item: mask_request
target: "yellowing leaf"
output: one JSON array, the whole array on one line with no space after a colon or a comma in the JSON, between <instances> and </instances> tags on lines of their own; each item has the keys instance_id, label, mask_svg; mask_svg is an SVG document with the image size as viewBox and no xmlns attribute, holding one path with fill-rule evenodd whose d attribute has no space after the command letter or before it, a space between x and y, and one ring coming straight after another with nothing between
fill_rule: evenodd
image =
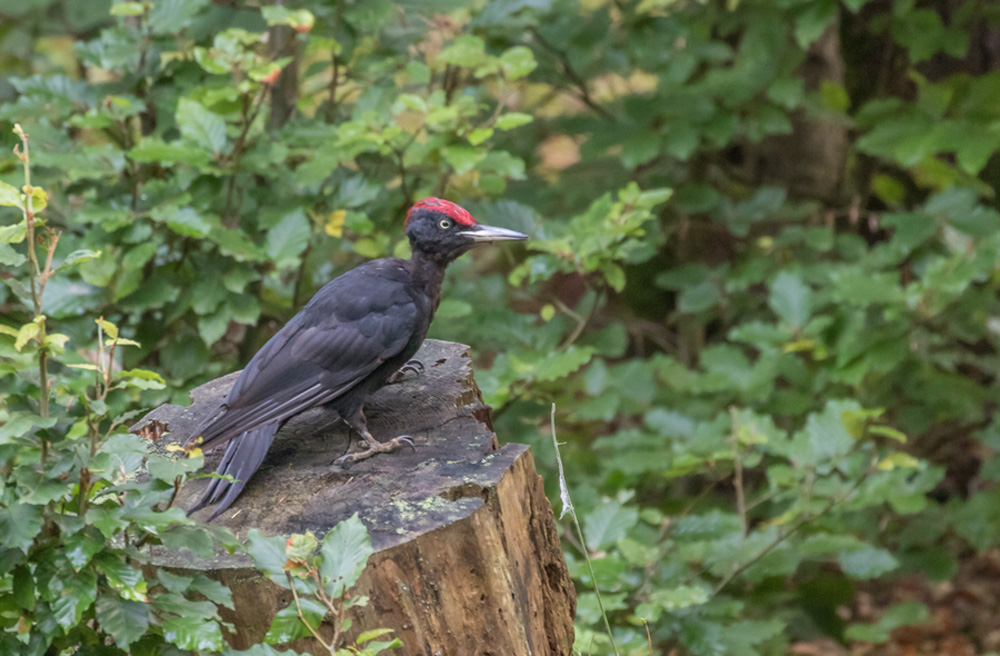
<instances>
[{"instance_id":1,"label":"yellowing leaf","mask_svg":"<svg viewBox=\"0 0 1000 656\"><path fill-rule=\"evenodd\" d=\"M114 324L102 318L99 319L95 319L95 323L102 329L109 339L114 340L118 337L118 329Z\"/></svg>"},{"instance_id":2,"label":"yellowing leaf","mask_svg":"<svg viewBox=\"0 0 1000 656\"><path fill-rule=\"evenodd\" d=\"M68 335L57 333L48 334L44 339L44 344L46 345L53 344L60 348L64 347L69 340L70 339Z\"/></svg>"},{"instance_id":3,"label":"yellowing leaf","mask_svg":"<svg viewBox=\"0 0 1000 656\"><path fill-rule=\"evenodd\" d=\"M906 435L902 432L889 426L876 425L869 428L869 429L872 434L884 436L902 443L906 443L907 439Z\"/></svg>"},{"instance_id":4,"label":"yellowing leaf","mask_svg":"<svg viewBox=\"0 0 1000 656\"><path fill-rule=\"evenodd\" d=\"M22 208L23 206L20 193L18 192L17 188L5 182L0 181L0 205Z\"/></svg>"},{"instance_id":5,"label":"yellowing leaf","mask_svg":"<svg viewBox=\"0 0 1000 656\"><path fill-rule=\"evenodd\" d=\"M324 227L326 234L332 237L342 237L344 224L346 217L346 211L341 209L332 211L327 220Z\"/></svg>"},{"instance_id":6,"label":"yellowing leaf","mask_svg":"<svg viewBox=\"0 0 1000 656\"><path fill-rule=\"evenodd\" d=\"M40 331L39 323L33 322L32 323L24 324L18 332L15 344L15 348L19 351L32 339L38 335Z\"/></svg>"},{"instance_id":7,"label":"yellowing leaf","mask_svg":"<svg viewBox=\"0 0 1000 656\"><path fill-rule=\"evenodd\" d=\"M912 469L919 467L920 461L909 454L901 452L895 452L878 463L879 470L892 470L897 468Z\"/></svg>"},{"instance_id":8,"label":"yellowing leaf","mask_svg":"<svg viewBox=\"0 0 1000 656\"><path fill-rule=\"evenodd\" d=\"M32 191L31 195L32 199L32 210L36 212L44 210L48 203L48 194L42 187L32 186ZM23 191L27 196L28 190L27 186L23 186Z\"/></svg>"}]
</instances>

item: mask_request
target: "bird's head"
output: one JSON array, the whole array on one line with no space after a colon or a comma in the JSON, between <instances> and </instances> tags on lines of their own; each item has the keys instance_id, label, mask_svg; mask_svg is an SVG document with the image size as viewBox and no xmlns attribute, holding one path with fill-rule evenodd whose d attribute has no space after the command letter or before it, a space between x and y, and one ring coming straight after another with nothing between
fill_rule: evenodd
<instances>
[{"instance_id":1,"label":"bird's head","mask_svg":"<svg viewBox=\"0 0 1000 656\"><path fill-rule=\"evenodd\" d=\"M476 246L497 241L518 241L528 239L527 235L511 230L478 224L467 210L449 201L431 197L419 201L409 210L406 220L406 233L414 251L420 251L425 257L447 263Z\"/></svg>"}]
</instances>

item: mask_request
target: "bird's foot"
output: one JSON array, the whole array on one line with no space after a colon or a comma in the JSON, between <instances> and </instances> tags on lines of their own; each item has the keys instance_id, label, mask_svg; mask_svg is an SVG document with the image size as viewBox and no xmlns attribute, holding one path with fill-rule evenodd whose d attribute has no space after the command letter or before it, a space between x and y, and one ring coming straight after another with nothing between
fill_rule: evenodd
<instances>
[{"instance_id":1,"label":"bird's foot","mask_svg":"<svg viewBox=\"0 0 1000 656\"><path fill-rule=\"evenodd\" d=\"M398 450L404 445L415 451L413 439L407 435L403 435L392 439L384 443L375 441L371 443L368 449L360 452L346 454L335 461L334 465L339 466L344 469L348 469L355 463L364 460L381 453L390 453Z\"/></svg>"},{"instance_id":2,"label":"bird's foot","mask_svg":"<svg viewBox=\"0 0 1000 656\"><path fill-rule=\"evenodd\" d=\"M422 374L426 369L425 365L419 360L411 359L398 370L392 374L386 382L386 384L393 384L401 382L409 377L409 373L415 376Z\"/></svg>"}]
</instances>

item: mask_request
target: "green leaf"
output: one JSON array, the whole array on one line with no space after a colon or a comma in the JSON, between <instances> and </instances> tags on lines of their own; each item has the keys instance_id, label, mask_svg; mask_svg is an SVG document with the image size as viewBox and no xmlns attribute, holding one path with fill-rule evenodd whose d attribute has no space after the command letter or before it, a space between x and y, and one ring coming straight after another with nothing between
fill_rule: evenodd
<instances>
[{"instance_id":1,"label":"green leaf","mask_svg":"<svg viewBox=\"0 0 1000 656\"><path fill-rule=\"evenodd\" d=\"M78 249L69 254L58 267L60 270L101 256L102 252L89 249Z\"/></svg>"},{"instance_id":2,"label":"green leaf","mask_svg":"<svg viewBox=\"0 0 1000 656\"><path fill-rule=\"evenodd\" d=\"M309 31L312 27L315 21L313 14L306 9L295 10L289 9L282 6L265 6L260 9L262 15L269 26L280 25L288 25L294 28L298 31Z\"/></svg>"},{"instance_id":3,"label":"green leaf","mask_svg":"<svg viewBox=\"0 0 1000 656\"><path fill-rule=\"evenodd\" d=\"M248 533L245 548L251 557L256 567L264 572L274 582L285 588L289 586L284 567L287 560L285 552L285 540L279 536L266 536L257 529L251 529Z\"/></svg>"},{"instance_id":4,"label":"green leaf","mask_svg":"<svg viewBox=\"0 0 1000 656\"><path fill-rule=\"evenodd\" d=\"M100 552L105 547L105 543L99 531L94 527L90 527L66 537L63 542L64 552L74 570L79 571L90 562L94 555Z\"/></svg>"},{"instance_id":5,"label":"green leaf","mask_svg":"<svg viewBox=\"0 0 1000 656\"><path fill-rule=\"evenodd\" d=\"M226 144L226 127L224 119L219 115L212 112L196 101L188 98L180 98L176 114L176 120L182 135L192 142L210 150L216 154L221 153Z\"/></svg>"},{"instance_id":6,"label":"green leaf","mask_svg":"<svg viewBox=\"0 0 1000 656\"><path fill-rule=\"evenodd\" d=\"M126 600L146 602L147 583L138 567L128 563L118 554L110 552L104 552L95 558L95 564L98 570L103 573L108 584L111 588L118 592L121 597ZM163 575L163 570L159 570L159 574Z\"/></svg>"},{"instance_id":7,"label":"green leaf","mask_svg":"<svg viewBox=\"0 0 1000 656\"><path fill-rule=\"evenodd\" d=\"M594 551L606 549L625 537L627 531L638 523L638 510L632 507L624 508L617 501L609 501L600 505L583 518L583 522L588 549Z\"/></svg>"},{"instance_id":8,"label":"green leaf","mask_svg":"<svg viewBox=\"0 0 1000 656\"><path fill-rule=\"evenodd\" d=\"M206 618L199 614L192 614L186 615L174 615L161 624L164 640L182 649L198 651L220 651L225 643L222 634L220 625L212 618Z\"/></svg>"},{"instance_id":9,"label":"green leaf","mask_svg":"<svg viewBox=\"0 0 1000 656\"><path fill-rule=\"evenodd\" d=\"M21 351L28 342L36 338L40 332L40 326L36 321L22 325L20 328L15 343L15 349Z\"/></svg>"},{"instance_id":10,"label":"green leaf","mask_svg":"<svg viewBox=\"0 0 1000 656\"><path fill-rule=\"evenodd\" d=\"M475 148L471 146L452 146L447 148L443 149L445 159L452 167L457 175L461 175L471 170L487 157L487 151Z\"/></svg>"},{"instance_id":11,"label":"green leaf","mask_svg":"<svg viewBox=\"0 0 1000 656\"><path fill-rule=\"evenodd\" d=\"M359 634L355 642L359 645L374 639L393 633L393 629L387 628L383 628L379 629L375 629L363 632Z\"/></svg>"},{"instance_id":12,"label":"green leaf","mask_svg":"<svg viewBox=\"0 0 1000 656\"><path fill-rule=\"evenodd\" d=\"M96 609L96 619L102 629L113 637L117 646L127 650L129 646L140 639L146 632L149 626L150 618L148 604L136 601L123 599L116 595L108 594L103 594L97 598Z\"/></svg>"},{"instance_id":13,"label":"green leaf","mask_svg":"<svg viewBox=\"0 0 1000 656\"><path fill-rule=\"evenodd\" d=\"M183 236L198 239L202 239L208 235L212 227L211 223L197 213L193 208L185 207L168 206L154 209L152 213L152 218L157 221L164 222L171 230Z\"/></svg>"},{"instance_id":14,"label":"green leaf","mask_svg":"<svg viewBox=\"0 0 1000 656\"><path fill-rule=\"evenodd\" d=\"M178 141L167 143L156 137L143 137L138 144L129 151L129 157L136 161L143 163L154 162L167 164L182 163L200 167L205 166L211 161L208 152L193 144L188 144Z\"/></svg>"},{"instance_id":15,"label":"green leaf","mask_svg":"<svg viewBox=\"0 0 1000 656\"><path fill-rule=\"evenodd\" d=\"M80 623L84 612L88 610L97 598L97 578L92 569L88 568L78 573L60 576L58 580L50 582L50 587L46 594L55 596L52 600L52 612L55 620L64 630L68 630Z\"/></svg>"},{"instance_id":16,"label":"green leaf","mask_svg":"<svg viewBox=\"0 0 1000 656\"><path fill-rule=\"evenodd\" d=\"M506 79L510 81L519 79L529 74L537 67L537 63L530 48L523 46L515 46L505 51L500 58L500 64L505 74Z\"/></svg>"},{"instance_id":17,"label":"green leaf","mask_svg":"<svg viewBox=\"0 0 1000 656\"><path fill-rule=\"evenodd\" d=\"M478 145L484 142L492 136L494 131L490 128L478 128L470 132L466 137L470 144L474 145Z\"/></svg>"},{"instance_id":18,"label":"green leaf","mask_svg":"<svg viewBox=\"0 0 1000 656\"><path fill-rule=\"evenodd\" d=\"M299 638L312 635L300 618L294 600L290 605L278 611L272 620L270 628L263 641L269 644L283 644ZM302 608L302 615L314 629L318 629L327 611L325 607L317 601L307 597L299 596L299 603Z\"/></svg>"},{"instance_id":19,"label":"green leaf","mask_svg":"<svg viewBox=\"0 0 1000 656\"><path fill-rule=\"evenodd\" d=\"M118 375L127 380L129 384L140 389L164 389L166 384L161 375L153 371L141 369L133 369L124 371Z\"/></svg>"},{"instance_id":20,"label":"green leaf","mask_svg":"<svg viewBox=\"0 0 1000 656\"><path fill-rule=\"evenodd\" d=\"M710 597L710 589L700 586L683 585L674 588L658 589L650 593L648 601L637 606L636 613L639 617L644 617L653 622L658 620L663 610L674 611L706 603Z\"/></svg>"},{"instance_id":21,"label":"green leaf","mask_svg":"<svg viewBox=\"0 0 1000 656\"><path fill-rule=\"evenodd\" d=\"M478 37L470 35L460 35L448 46L442 50L435 60L435 63L467 67L476 67L486 58L484 41Z\"/></svg>"},{"instance_id":22,"label":"green leaf","mask_svg":"<svg viewBox=\"0 0 1000 656\"><path fill-rule=\"evenodd\" d=\"M21 243L25 238L27 231L27 222L23 220L18 223L11 225L0 227L0 244L4 244Z\"/></svg>"},{"instance_id":23,"label":"green leaf","mask_svg":"<svg viewBox=\"0 0 1000 656\"><path fill-rule=\"evenodd\" d=\"M114 16L142 16L145 12L144 2L128 1L126 2L122 2L112 5L109 13Z\"/></svg>"},{"instance_id":24,"label":"green leaf","mask_svg":"<svg viewBox=\"0 0 1000 656\"><path fill-rule=\"evenodd\" d=\"M300 207L283 216L268 232L265 251L272 261L276 269L281 270L297 267L299 263L299 257L308 244L311 231L309 221Z\"/></svg>"},{"instance_id":25,"label":"green leaf","mask_svg":"<svg viewBox=\"0 0 1000 656\"><path fill-rule=\"evenodd\" d=\"M22 265L27 261L26 257L17 252L9 245L0 241L0 265L14 268Z\"/></svg>"},{"instance_id":26,"label":"green leaf","mask_svg":"<svg viewBox=\"0 0 1000 656\"><path fill-rule=\"evenodd\" d=\"M320 566L320 573L328 595L338 597L355 584L373 551L368 531L358 516L354 514L331 529L324 537L320 551L322 559Z\"/></svg>"},{"instance_id":27,"label":"green leaf","mask_svg":"<svg viewBox=\"0 0 1000 656\"><path fill-rule=\"evenodd\" d=\"M769 299L769 305L778 317L795 329L801 329L807 322L811 314L811 290L801 279L797 274L783 271L776 278L771 287L771 293Z\"/></svg>"},{"instance_id":28,"label":"green leaf","mask_svg":"<svg viewBox=\"0 0 1000 656\"><path fill-rule=\"evenodd\" d=\"M17 188L5 182L0 181L0 206L13 206L23 209L24 205L23 205L21 193Z\"/></svg>"},{"instance_id":29,"label":"green leaf","mask_svg":"<svg viewBox=\"0 0 1000 656\"><path fill-rule=\"evenodd\" d=\"M15 547L27 554L32 542L42 529L42 506L35 506L18 503L14 503L4 508L0 508L0 533L3 537L3 543L5 547Z\"/></svg>"},{"instance_id":30,"label":"green leaf","mask_svg":"<svg viewBox=\"0 0 1000 656\"><path fill-rule=\"evenodd\" d=\"M897 568L899 564L895 557L886 549L879 547L870 547L859 550L840 554L837 561L848 576L855 579L867 579L876 578Z\"/></svg>"},{"instance_id":31,"label":"green leaf","mask_svg":"<svg viewBox=\"0 0 1000 656\"><path fill-rule=\"evenodd\" d=\"M504 114L497 119L495 125L497 129L507 131L531 123L534 119L531 115L523 113L512 112Z\"/></svg>"},{"instance_id":32,"label":"green leaf","mask_svg":"<svg viewBox=\"0 0 1000 656\"><path fill-rule=\"evenodd\" d=\"M535 363L535 378L540 381L556 381L564 378L579 369L590 361L594 353L594 349L590 347L583 347L571 345L564 351L552 353Z\"/></svg>"},{"instance_id":33,"label":"green leaf","mask_svg":"<svg viewBox=\"0 0 1000 656\"><path fill-rule=\"evenodd\" d=\"M880 619L873 624L853 624L847 627L844 635L846 639L878 644L886 642L890 639L892 631L903 626L921 625L929 621L930 615L928 608L923 603L915 602L894 605L886 610Z\"/></svg>"}]
</instances>

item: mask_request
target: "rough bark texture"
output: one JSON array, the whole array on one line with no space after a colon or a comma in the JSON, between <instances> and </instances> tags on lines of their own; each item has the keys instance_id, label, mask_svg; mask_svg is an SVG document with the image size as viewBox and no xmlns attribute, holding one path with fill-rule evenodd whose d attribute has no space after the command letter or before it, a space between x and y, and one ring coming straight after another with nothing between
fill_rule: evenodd
<instances>
[{"instance_id":1,"label":"rough bark texture","mask_svg":"<svg viewBox=\"0 0 1000 656\"><path fill-rule=\"evenodd\" d=\"M319 536L357 511L369 530L375 551L355 591L370 598L369 605L352 609L353 627L348 640L362 630L387 627L403 640L406 654L481 655L571 654L575 595L559 546L554 518L528 448L514 443L499 447L473 376L466 346L429 339L416 356L427 366L423 373L380 389L365 406L371 432L381 441L405 432L414 438L416 451L377 456L344 470L330 466L348 447L349 431L320 408L291 419L279 434L265 462L236 503L216 520L242 536L252 527L273 535L312 531ZM262 640L276 611L292 601L289 593L256 573L246 557L224 557L202 562L185 553L158 552L157 565L175 570L202 570L232 588L236 610L223 616L238 628L229 642L238 649ZM191 407L163 406L150 413L134 430L151 434L170 429L174 441L185 439L195 423L227 393L236 373L194 389ZM190 508L205 483L196 480L179 493L178 505ZM318 654L314 641L300 640L293 647ZM206 467L214 468L222 452L208 453ZM156 443L162 448L172 441L170 434Z\"/></svg>"}]
</instances>

